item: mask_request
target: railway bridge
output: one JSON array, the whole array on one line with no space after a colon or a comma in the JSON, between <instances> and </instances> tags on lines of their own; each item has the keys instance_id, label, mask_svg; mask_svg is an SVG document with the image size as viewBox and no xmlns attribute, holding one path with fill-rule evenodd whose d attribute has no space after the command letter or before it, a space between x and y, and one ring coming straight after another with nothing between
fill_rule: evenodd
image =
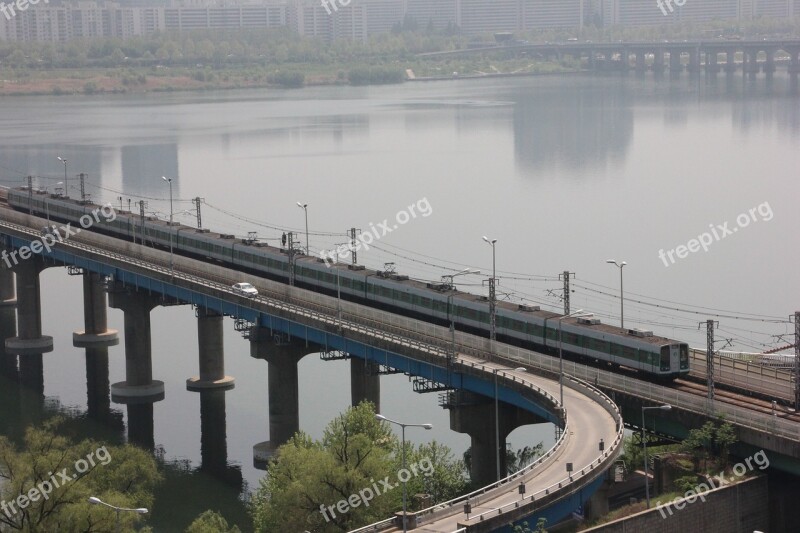
<instances>
[{"instance_id":1,"label":"railway bridge","mask_svg":"<svg viewBox=\"0 0 800 533\"><path fill-rule=\"evenodd\" d=\"M22 358L53 350L53 339L42 334L38 275L44 268L62 265L83 276L85 330L74 334L76 346L107 346L119 342L116 332L107 329L105 293L111 306L124 311L126 379L111 386L112 399L133 409L150 408L164 397L164 384L153 378L149 314L156 305L190 305L196 307L200 340L199 374L186 380L188 390L231 389L235 378L225 375L221 337L223 316L232 316L247 334L253 356L266 359L269 365L269 409L270 441L254 446L254 460L265 460L271 451L299 429L297 361L309 353L345 353L351 356L353 402L368 399L379 404L379 373L381 369L403 372L471 394L491 397L495 389L498 401L497 411L480 406L481 418L474 417L475 404L451 406L452 428L471 435L473 448L473 477L488 485L469 496L470 514L464 515L462 498L410 516L415 527L426 523L429 531L450 531L464 527L469 531L488 531L523 519L534 512L545 513L552 521L562 517L586 501L604 480L604 474L622 452L623 422L618 408L596 387L577 379L565 377L563 403L559 402L559 384L549 376L541 376L519 364L509 368L502 359L483 354L464 353L452 340L448 329L265 279L256 282L260 295L246 298L230 286L241 279L241 272L85 230L53 246L49 252L35 245L47 220L0 207L0 235L6 250L17 250L22 260L10 269L3 264L0 297L6 305L17 305L19 335L6 341L6 349ZM551 421L563 430L555 445L534 463L504 479L497 480L496 441L489 437L494 420L498 422L500 450L505 448L505 437L515 426L533 421ZM490 349L489 340L475 338L485 351ZM143 431L146 442L152 442L152 427ZM400 519L389 518L382 526L391 527Z\"/></svg>"},{"instance_id":2,"label":"railway bridge","mask_svg":"<svg viewBox=\"0 0 800 533\"><path fill-rule=\"evenodd\" d=\"M148 314L157 305L190 305L196 307L200 339L199 374L187 380L189 390L230 389L234 378L225 375L221 341L223 316L231 316L250 341L251 355L266 359L269 365L269 420L271 441L254 447L254 459L259 460L299 429L297 361L311 352L350 354L353 402L368 398L378 404L380 371L399 371L464 392L497 398L503 411L454 401L450 403L452 429L470 434L473 447L473 477L487 484L479 491L409 515L409 524L429 532L486 531L536 515L556 521L584 502L603 484L603 474L620 455L624 423L635 427L641 407L668 403L674 408L668 413L658 411L657 428L680 439L704 421L722 416L737 426L743 454L749 449L765 449L773 467L800 474L800 425L794 411L770 411L761 405L722 397L708 401L703 391L654 384L638 378L566 361L562 372L557 358L525 349L261 278L255 283L261 294L253 299L234 292L230 285L241 280L241 272L89 231L75 235L47 250L35 246L46 219L0 207L0 237L6 250L27 250L31 253L9 271L4 264L0 274L0 302L17 307L20 334L7 342L7 348L23 357L52 350L53 340L42 334L38 273L49 266L66 266L83 277L85 330L75 334L75 345L107 345L118 342L116 332L107 330L105 291L110 305L124 311L126 380L112 386L112 399L131 408L150 407L164 397L163 383L153 379ZM504 438L513 428L534 419L553 422L563 430L555 445L533 464L504 479L497 480L496 450L505 448ZM398 526L397 516L359 531L389 530ZM777 378L760 376L762 388L782 387ZM494 426L503 437L494 442L487 435ZM559 378L564 382L563 405L559 400Z\"/></svg>"},{"instance_id":3,"label":"railway bridge","mask_svg":"<svg viewBox=\"0 0 800 533\"><path fill-rule=\"evenodd\" d=\"M418 54L423 57L472 55L489 52L536 54L541 57L558 60L566 56L581 60L585 59L590 69L615 68L619 70L627 70L663 72L668 69L672 74L683 71L716 73L722 70L729 73L739 70L753 74L761 71L771 73L777 71L776 56L780 52L786 55L788 72L795 74L800 73L800 39L740 40L713 39L707 40L665 41L575 42L551 43L510 43L494 46L482 46L453 51Z\"/></svg>"}]
</instances>

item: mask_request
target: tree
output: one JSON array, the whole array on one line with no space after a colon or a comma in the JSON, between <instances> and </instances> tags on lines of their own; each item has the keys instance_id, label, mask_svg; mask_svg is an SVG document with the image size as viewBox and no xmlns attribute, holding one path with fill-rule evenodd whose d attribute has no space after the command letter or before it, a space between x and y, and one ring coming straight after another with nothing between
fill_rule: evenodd
<instances>
[{"instance_id":1,"label":"tree","mask_svg":"<svg viewBox=\"0 0 800 533\"><path fill-rule=\"evenodd\" d=\"M730 447L737 441L733 424L724 421L718 428L712 421L708 421L700 428L691 429L686 439L681 444L681 449L692 454L695 464L695 468L698 468L702 460L704 468L710 456L718 457L722 466L727 465Z\"/></svg>"},{"instance_id":2,"label":"tree","mask_svg":"<svg viewBox=\"0 0 800 533\"><path fill-rule=\"evenodd\" d=\"M517 525L513 526L513 533L547 533L545 527L548 519L542 517L537 520L536 528L535 530L531 530L527 521L526 521L521 525Z\"/></svg>"},{"instance_id":3,"label":"tree","mask_svg":"<svg viewBox=\"0 0 800 533\"><path fill-rule=\"evenodd\" d=\"M466 492L469 485L469 479L466 465L463 460L456 460L450 448L434 441L426 444L421 444L416 450L411 444L407 443L407 465L420 465L429 471L412 477L407 484L407 494L422 494L430 496L433 502L448 501ZM402 447L395 452L396 459L401 459ZM402 467L399 460L396 464L398 471Z\"/></svg>"},{"instance_id":4,"label":"tree","mask_svg":"<svg viewBox=\"0 0 800 533\"><path fill-rule=\"evenodd\" d=\"M359 406L351 408L331 422L326 429L321 442L315 442L302 432L297 433L289 442L279 448L277 460L269 465L267 473L253 499L252 512L256 531L298 531L323 532L346 531L389 516L396 507L398 499L396 491L374 496L370 501L364 501L378 480L394 478L391 456L397 440L389 428L375 419L373 403L363 402ZM354 495L360 498L358 505L347 503ZM344 504L336 505L343 501L347 504L347 513Z\"/></svg>"},{"instance_id":5,"label":"tree","mask_svg":"<svg viewBox=\"0 0 800 533\"><path fill-rule=\"evenodd\" d=\"M0 436L0 500L3 506L0 516L0 528L4 531L38 532L43 531L80 531L88 533L113 530L116 518L114 511L108 507L90 504L87 499L92 495L112 505L135 508L153 506L152 490L161 479L154 460L147 452L128 445L119 447L107 446L87 440L74 444L67 438L56 434L63 420L56 418L45 422L41 429L31 427L26 430L23 450L19 452L7 438ZM132 513L122 513L120 519L123 531L131 531L140 515Z\"/></svg>"},{"instance_id":6,"label":"tree","mask_svg":"<svg viewBox=\"0 0 800 533\"><path fill-rule=\"evenodd\" d=\"M388 423L376 420L373 403L364 402L334 419L326 428L321 441L314 441L301 431L277 451L277 460L269 465L268 471L252 501L251 508L256 531L308 531L313 533L348 531L386 518L401 508L401 481L405 481L408 495L427 494L436 502L445 501L463 493L466 486L466 471L462 462L454 460L450 448L434 442L416 447L406 442L406 471L402 471L402 448Z\"/></svg>"},{"instance_id":7,"label":"tree","mask_svg":"<svg viewBox=\"0 0 800 533\"><path fill-rule=\"evenodd\" d=\"M241 533L241 530L236 526L231 527L221 514L214 511L208 510L197 517L185 531L185 533Z\"/></svg>"}]
</instances>

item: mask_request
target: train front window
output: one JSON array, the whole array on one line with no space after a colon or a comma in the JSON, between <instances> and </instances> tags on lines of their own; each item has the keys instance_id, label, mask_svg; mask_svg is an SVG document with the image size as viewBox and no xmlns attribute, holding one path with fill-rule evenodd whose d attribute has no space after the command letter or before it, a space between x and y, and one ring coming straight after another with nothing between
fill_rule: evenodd
<instances>
[{"instance_id":1,"label":"train front window","mask_svg":"<svg viewBox=\"0 0 800 533\"><path fill-rule=\"evenodd\" d=\"M688 344L680 344L680 369L689 369L689 365Z\"/></svg>"},{"instance_id":2,"label":"train front window","mask_svg":"<svg viewBox=\"0 0 800 533\"><path fill-rule=\"evenodd\" d=\"M661 348L660 367L661 371L670 371L670 346L665 346Z\"/></svg>"}]
</instances>

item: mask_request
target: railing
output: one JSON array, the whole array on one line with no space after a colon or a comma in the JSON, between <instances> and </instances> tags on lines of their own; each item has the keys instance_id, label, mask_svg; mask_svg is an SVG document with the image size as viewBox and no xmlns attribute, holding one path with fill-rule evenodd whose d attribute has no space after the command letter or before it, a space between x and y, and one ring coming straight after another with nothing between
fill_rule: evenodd
<instances>
[{"instance_id":1,"label":"railing","mask_svg":"<svg viewBox=\"0 0 800 533\"><path fill-rule=\"evenodd\" d=\"M748 409L707 399L666 387L564 360L565 373L606 388L656 402L670 402L674 407L709 416L721 414L733 423L793 440L800 440L800 425ZM380 328L386 337L399 335L427 345L427 349L437 348L440 354L451 350L451 332L446 328L342 300L342 320L350 323L351 327ZM81 241L99 243L115 252L88 247L85 251L112 257L125 264L135 264L149 270L154 270L163 276L170 276L168 253L112 238L83 232L56 246L81 246ZM540 371L558 375L559 359L539 353L497 342L492 353L489 339L457 331L455 335L457 352L499 362L503 359L526 364ZM336 298L314 293L261 278L255 285L263 292L276 300L263 302L277 308L311 318L311 314L299 307L309 308L330 317L336 314ZM176 282L183 276L188 281L212 287L208 280L215 282L212 288L231 294L230 284L240 281L241 273L208 263L202 270L194 268L194 262L179 256L174 256ZM7 226L38 238L38 234L30 226L3 222ZM30 225L28 215L9 210L3 212ZM146 261L131 258L137 255L144 257Z\"/></svg>"},{"instance_id":2,"label":"railing","mask_svg":"<svg viewBox=\"0 0 800 533\"><path fill-rule=\"evenodd\" d=\"M715 381L743 389L772 396L773 398L794 401L794 384L791 372L744 360L716 356L714 360L714 367ZM707 365L706 352L699 349L690 349L690 375L705 379L707 374Z\"/></svg>"},{"instance_id":3,"label":"railing","mask_svg":"<svg viewBox=\"0 0 800 533\"><path fill-rule=\"evenodd\" d=\"M252 299L240 297L243 301L265 304L278 310L368 335L446 358L450 353L451 346L447 338L448 329L392 314L382 312L347 302L341 302L342 308L348 307L347 320L336 318L336 299L262 279L256 286L270 296L261 295ZM147 260L133 259L129 242L119 247L119 240L98 235L87 236L78 234L58 247L78 249L129 265L133 265L169 278L171 282L179 286L183 280L225 292L227 296L234 294L230 286L240 275L234 271L214 266L200 270L193 269L189 260L179 257L173 258L174 268L167 268L162 252L139 247L136 251ZM534 468L551 460L567 440L568 430L566 409L561 408L561 416L565 431L553 447L537 461L502 480L464 497L455 499L419 513L433 517L436 512L470 497L486 499L505 489L510 482L530 474ZM620 446L622 437L622 419L616 406L601 392L572 378L567 378L568 386L576 389L585 388L596 396L595 400L604 405L616 422L617 436L607 451L581 470L580 477L597 466ZM542 396L554 406L559 404L554 397L529 381L503 372L491 372L496 376L513 383L519 383ZM39 235L29 227L2 221L1 224L38 239ZM543 490L545 494L562 489L574 481L569 478ZM375 531L393 522L389 519L367 527L364 531ZM488 359L497 359L483 349L483 343L479 342L479 348L469 348ZM488 373L487 366L471 362L470 367ZM114 251L93 246L98 241L104 241L104 246ZM543 492L539 491L530 497L530 501ZM392 325L401 322L404 327ZM28 216L20 215L28 222ZM375 320L378 316L384 320Z\"/></svg>"}]
</instances>

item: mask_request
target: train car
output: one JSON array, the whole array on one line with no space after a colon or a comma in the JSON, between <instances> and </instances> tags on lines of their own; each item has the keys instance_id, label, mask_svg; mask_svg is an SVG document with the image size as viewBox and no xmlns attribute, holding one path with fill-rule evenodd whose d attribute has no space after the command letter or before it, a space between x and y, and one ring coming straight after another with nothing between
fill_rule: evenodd
<instances>
[{"instance_id":1,"label":"train car","mask_svg":"<svg viewBox=\"0 0 800 533\"><path fill-rule=\"evenodd\" d=\"M564 352L574 357L632 368L660 379L671 379L689 373L688 344L654 335L649 331L624 329L604 324L593 318L571 318L561 320L561 337L559 341L558 320L562 315L527 306L498 301L496 327L498 340L529 348L552 352L562 343ZM445 325L452 323L460 330L488 336L490 318L487 297L454 290L447 285L420 282L398 274L367 269L351 269L341 264L329 267L322 259L295 253L295 282L298 286L333 295L339 291L345 299ZM141 217L131 213L119 211L113 221L101 219L91 230L166 249L172 244L176 253L229 266L267 278L286 282L289 277L289 258L286 250L222 234L166 222L154 217ZM57 221L78 224L81 217L96 210L101 206L21 188L8 190L8 202L11 207Z\"/></svg>"}]
</instances>

